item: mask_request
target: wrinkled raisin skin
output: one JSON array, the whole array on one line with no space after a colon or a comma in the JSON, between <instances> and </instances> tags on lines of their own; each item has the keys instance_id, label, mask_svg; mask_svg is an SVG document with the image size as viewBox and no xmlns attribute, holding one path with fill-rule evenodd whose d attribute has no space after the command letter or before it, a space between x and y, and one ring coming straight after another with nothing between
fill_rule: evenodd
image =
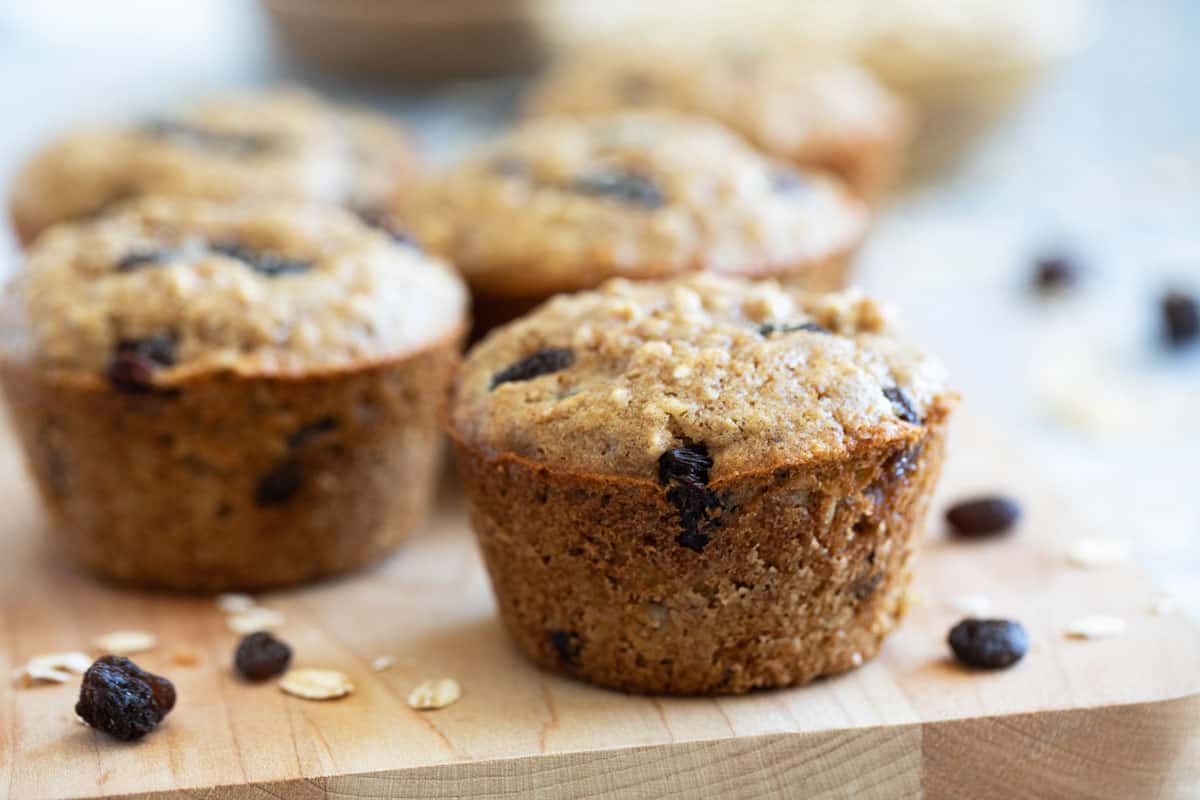
<instances>
[{"instance_id":1,"label":"wrinkled raisin skin","mask_svg":"<svg viewBox=\"0 0 1200 800\"><path fill-rule=\"evenodd\" d=\"M292 648L271 634L265 631L248 634L239 643L234 654L234 667L238 674L250 681L259 682L267 680L285 672L292 658Z\"/></svg>"},{"instance_id":2,"label":"wrinkled raisin skin","mask_svg":"<svg viewBox=\"0 0 1200 800\"><path fill-rule=\"evenodd\" d=\"M577 193L608 200L647 211L660 208L666 204L666 197L661 188L649 177L633 173L619 172L605 172L579 176L570 185L571 190Z\"/></svg>"},{"instance_id":3,"label":"wrinkled raisin skin","mask_svg":"<svg viewBox=\"0 0 1200 800\"><path fill-rule=\"evenodd\" d=\"M667 487L666 498L677 510L682 529L676 539L678 544L696 552L702 552L711 539L710 531L719 524L719 515L725 508L720 496L707 487L713 462L704 443L686 443L682 446L665 451L659 459L659 483Z\"/></svg>"},{"instance_id":4,"label":"wrinkled raisin skin","mask_svg":"<svg viewBox=\"0 0 1200 800\"><path fill-rule=\"evenodd\" d=\"M1009 667L1021 660L1028 651L1028 637L1024 628L1019 622L997 619L964 619L950 630L948 642L957 660L964 665L980 669L1000 669Z\"/></svg>"},{"instance_id":5,"label":"wrinkled raisin skin","mask_svg":"<svg viewBox=\"0 0 1200 800\"><path fill-rule=\"evenodd\" d=\"M975 498L957 503L947 509L945 516L952 532L960 538L980 538L998 535L1010 531L1020 519L1021 511L1019 504L1014 499L998 496Z\"/></svg>"},{"instance_id":6,"label":"wrinkled raisin skin","mask_svg":"<svg viewBox=\"0 0 1200 800\"><path fill-rule=\"evenodd\" d=\"M256 486L254 494L254 503L262 508L285 504L302 488L304 481L304 472L301 463L294 458L287 458L270 471L261 477Z\"/></svg>"},{"instance_id":7,"label":"wrinkled raisin skin","mask_svg":"<svg viewBox=\"0 0 1200 800\"><path fill-rule=\"evenodd\" d=\"M583 645L581 638L575 632L560 630L550 631L548 638L551 645L555 650L564 666L573 667L578 667Z\"/></svg>"},{"instance_id":8,"label":"wrinkled raisin skin","mask_svg":"<svg viewBox=\"0 0 1200 800\"><path fill-rule=\"evenodd\" d=\"M922 424L922 419L908 395L899 386L891 386L883 388L883 394L890 402L897 417L906 422L918 425Z\"/></svg>"},{"instance_id":9,"label":"wrinkled raisin skin","mask_svg":"<svg viewBox=\"0 0 1200 800\"><path fill-rule=\"evenodd\" d=\"M100 658L85 673L75 711L87 724L120 740L131 741L142 737L154 729L175 706L176 696L173 684L165 678L146 672L126 658L108 655Z\"/></svg>"},{"instance_id":10,"label":"wrinkled raisin skin","mask_svg":"<svg viewBox=\"0 0 1200 800\"><path fill-rule=\"evenodd\" d=\"M490 386L493 390L504 383L525 381L567 369L574 363L574 355L572 350L565 348L544 348L519 361L512 364L498 372L493 377Z\"/></svg>"}]
</instances>

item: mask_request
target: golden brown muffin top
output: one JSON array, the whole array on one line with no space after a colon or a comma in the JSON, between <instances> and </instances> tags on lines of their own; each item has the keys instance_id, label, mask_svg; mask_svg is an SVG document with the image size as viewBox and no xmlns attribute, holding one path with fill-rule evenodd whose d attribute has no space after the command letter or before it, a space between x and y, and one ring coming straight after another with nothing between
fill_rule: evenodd
<instances>
[{"instance_id":1,"label":"golden brown muffin top","mask_svg":"<svg viewBox=\"0 0 1200 800\"><path fill-rule=\"evenodd\" d=\"M91 221L58 225L41 237L28 254L27 268L10 285L6 320L9 350L46 368L105 375L129 361L153 373L155 384L169 384L215 370L254 375L303 375L398 357L445 338L465 325L466 289L452 270L403 241L371 227L340 207L278 203L232 207L200 201L146 198Z\"/></svg>"},{"instance_id":2,"label":"golden brown muffin top","mask_svg":"<svg viewBox=\"0 0 1200 800\"><path fill-rule=\"evenodd\" d=\"M848 61L818 57L803 49L726 44L707 47L640 48L609 48L586 51L557 65L534 90L526 105L532 115L561 114L589 115L631 108L667 108L717 119L773 156L798 163L819 162L830 152L903 136L910 122L904 105L863 68Z\"/></svg>"},{"instance_id":3,"label":"golden brown muffin top","mask_svg":"<svg viewBox=\"0 0 1200 800\"><path fill-rule=\"evenodd\" d=\"M665 111L631 111L603 117L545 119L528 122L414 192L400 215L421 243L456 264L475 290L515 297L537 297L595 286L610 277L655 278L696 271L774 276L850 251L863 237L868 213L835 179L797 171L762 156L729 130L714 122Z\"/></svg>"},{"instance_id":4,"label":"golden brown muffin top","mask_svg":"<svg viewBox=\"0 0 1200 800\"><path fill-rule=\"evenodd\" d=\"M881 308L853 291L824 295L783 288L773 281L755 282L701 274L661 283L635 284L617 279L596 290L552 299L530 315L492 333L471 351L461 372L451 410L451 429L462 442L491 454L510 453L541 463L584 473L651 477L666 450L702 444L713 463L713 479L746 471L767 471L783 465L809 464L845 457L864 444L910 439L933 403L950 401L943 369L934 359L899 341Z\"/></svg>"},{"instance_id":5,"label":"golden brown muffin top","mask_svg":"<svg viewBox=\"0 0 1200 800\"><path fill-rule=\"evenodd\" d=\"M398 182L414 170L414 154L406 136L383 115L335 106L302 89L228 96L203 101L174 116L131 123L102 125L73 132L39 152L17 177L10 202L18 226L44 228L57 222L90 216L123 199L145 195L196 198L223 201L266 198L338 203L357 208L376 208L386 205Z\"/></svg>"}]
</instances>

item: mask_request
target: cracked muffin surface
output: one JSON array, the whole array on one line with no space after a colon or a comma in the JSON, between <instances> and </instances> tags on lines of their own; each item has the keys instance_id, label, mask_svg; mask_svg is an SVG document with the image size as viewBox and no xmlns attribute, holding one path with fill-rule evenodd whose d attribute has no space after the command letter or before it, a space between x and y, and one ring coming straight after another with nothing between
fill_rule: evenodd
<instances>
[{"instance_id":1,"label":"cracked muffin surface","mask_svg":"<svg viewBox=\"0 0 1200 800\"><path fill-rule=\"evenodd\" d=\"M371 212L386 205L398 186L414 174L416 159L409 138L384 115L335 105L303 90L280 90L271 92L225 96L203 100L172 115L90 126L69 133L37 153L16 177L9 205L20 240L28 244L44 229L55 223L92 216L130 197L150 195L196 198L227 202L253 198L284 199L334 203Z\"/></svg>"},{"instance_id":2,"label":"cracked muffin surface","mask_svg":"<svg viewBox=\"0 0 1200 800\"><path fill-rule=\"evenodd\" d=\"M864 236L868 212L836 179L800 170L765 157L724 126L701 118L660 110L632 111L585 119L555 118L528 122L412 192L397 213L426 247L454 262L476 292L507 297L545 297L557 292L590 288L610 277L652 279L699 271L747 275L803 274L812 265L847 257Z\"/></svg>"},{"instance_id":3,"label":"cracked muffin surface","mask_svg":"<svg viewBox=\"0 0 1200 800\"><path fill-rule=\"evenodd\" d=\"M224 206L198 201L146 198L96 221L60 226L41 239L30 252L27 267L15 280L8 293L7 346L45 368L88 373L104 373L123 350L140 349L155 362L155 381L169 385L196 374L220 369L243 374L286 375L341 368L402 356L448 336L464 324L467 296L459 278L445 265L337 207L290 203Z\"/></svg>"},{"instance_id":4,"label":"cracked muffin surface","mask_svg":"<svg viewBox=\"0 0 1200 800\"><path fill-rule=\"evenodd\" d=\"M703 442L712 461L712 480L787 465L825 462L853 455L860 447L912 438L930 407L950 400L943 369L936 360L899 340L882 307L853 291L828 295L702 274L659 284L636 284L615 279L596 291L555 298L527 317L493 333L471 352L460 374L452 410L452 428L465 445L493 454L512 453L534 462L587 473L653 478L663 453L682 444Z\"/></svg>"}]
</instances>

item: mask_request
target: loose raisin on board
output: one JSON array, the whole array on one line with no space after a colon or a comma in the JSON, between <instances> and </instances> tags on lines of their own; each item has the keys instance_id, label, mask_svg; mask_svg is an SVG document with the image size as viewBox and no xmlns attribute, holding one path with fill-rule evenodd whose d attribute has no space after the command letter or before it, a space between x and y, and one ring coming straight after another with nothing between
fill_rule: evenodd
<instances>
[{"instance_id":1,"label":"loose raisin on board","mask_svg":"<svg viewBox=\"0 0 1200 800\"><path fill-rule=\"evenodd\" d=\"M968 618L957 624L949 633L948 642L957 660L967 666L984 669L999 669L1008 667L1020 661L1026 654L1029 646L1027 633L1019 622L1000 619L978 619Z\"/></svg>"},{"instance_id":2,"label":"loose raisin on board","mask_svg":"<svg viewBox=\"0 0 1200 800\"><path fill-rule=\"evenodd\" d=\"M578 666L583 644L581 638L575 632L560 630L556 630L549 633L549 641L564 665L570 667Z\"/></svg>"},{"instance_id":3,"label":"loose raisin on board","mask_svg":"<svg viewBox=\"0 0 1200 800\"><path fill-rule=\"evenodd\" d=\"M176 345L174 336L169 333L140 339L125 339L118 342L116 350L106 372L107 378L114 389L127 393L148 393L154 391L154 373L158 368L173 366L176 360Z\"/></svg>"},{"instance_id":4,"label":"loose raisin on board","mask_svg":"<svg viewBox=\"0 0 1200 800\"><path fill-rule=\"evenodd\" d=\"M667 487L666 499L677 509L682 530L675 540L682 546L701 553L711 539L710 532L719 522L719 513L725 509L719 495L707 487L713 462L704 443L687 443L683 446L665 451L659 459L659 483Z\"/></svg>"},{"instance_id":5,"label":"loose raisin on board","mask_svg":"<svg viewBox=\"0 0 1200 800\"><path fill-rule=\"evenodd\" d=\"M490 388L494 389L504 383L525 381L566 369L574 363L574 352L567 348L544 348L504 368L493 376Z\"/></svg>"},{"instance_id":6,"label":"loose raisin on board","mask_svg":"<svg viewBox=\"0 0 1200 800\"><path fill-rule=\"evenodd\" d=\"M901 420L914 424L922 424L921 416L916 410L911 400L905 392L899 386L891 386L883 388L883 394L891 403L896 414Z\"/></svg>"},{"instance_id":7,"label":"loose raisin on board","mask_svg":"<svg viewBox=\"0 0 1200 800\"><path fill-rule=\"evenodd\" d=\"M254 498L255 504L261 507L280 505L291 499L302 487L304 480L303 467L296 458L287 458L261 477L255 487Z\"/></svg>"},{"instance_id":8,"label":"loose raisin on board","mask_svg":"<svg viewBox=\"0 0 1200 800\"><path fill-rule=\"evenodd\" d=\"M764 323L758 327L758 333L764 337L768 337L776 333L783 334L798 332L808 332L829 334L831 331L818 323L810 321L801 323Z\"/></svg>"},{"instance_id":9,"label":"loose raisin on board","mask_svg":"<svg viewBox=\"0 0 1200 800\"><path fill-rule=\"evenodd\" d=\"M1039 292L1045 294L1061 292L1071 288L1078 282L1080 276L1077 265L1070 257L1063 254L1049 254L1036 259L1033 281L1034 288Z\"/></svg>"},{"instance_id":10,"label":"loose raisin on board","mask_svg":"<svg viewBox=\"0 0 1200 800\"><path fill-rule=\"evenodd\" d=\"M234 654L234 667L239 674L250 681L260 682L284 673L291 662L292 648L268 632L262 631L245 636L239 643Z\"/></svg>"},{"instance_id":11,"label":"loose raisin on board","mask_svg":"<svg viewBox=\"0 0 1200 800\"><path fill-rule=\"evenodd\" d=\"M418 247L417 243L411 234L404 230L383 210L374 206L359 206L352 209L353 213L367 226L384 233L394 242L412 247Z\"/></svg>"},{"instance_id":12,"label":"loose raisin on board","mask_svg":"<svg viewBox=\"0 0 1200 800\"><path fill-rule=\"evenodd\" d=\"M571 191L612 201L646 210L655 210L666 204L666 198L661 188L650 177L630 172L609 171L582 175L570 184Z\"/></svg>"},{"instance_id":13,"label":"loose raisin on board","mask_svg":"<svg viewBox=\"0 0 1200 800\"><path fill-rule=\"evenodd\" d=\"M962 538L978 538L996 535L1009 531L1020 518L1021 512L1019 504L1013 499L1001 496L986 496L963 501L953 505L946 511L945 518L954 534Z\"/></svg>"},{"instance_id":14,"label":"loose raisin on board","mask_svg":"<svg viewBox=\"0 0 1200 800\"><path fill-rule=\"evenodd\" d=\"M215 253L237 260L258 273L272 278L287 274L303 273L311 269L314 263L307 260L290 258L264 251L260 251L235 242L219 241L210 244L210 249Z\"/></svg>"},{"instance_id":15,"label":"loose raisin on board","mask_svg":"<svg viewBox=\"0 0 1200 800\"><path fill-rule=\"evenodd\" d=\"M87 724L120 740L129 741L140 738L154 729L173 708L176 701L175 687L168 679L146 672L127 658L107 655L94 662L83 677L79 699L74 710Z\"/></svg>"},{"instance_id":16,"label":"loose raisin on board","mask_svg":"<svg viewBox=\"0 0 1200 800\"><path fill-rule=\"evenodd\" d=\"M1200 308L1195 297L1180 291L1170 291L1161 300L1161 310L1167 347L1176 349L1200 340Z\"/></svg>"}]
</instances>

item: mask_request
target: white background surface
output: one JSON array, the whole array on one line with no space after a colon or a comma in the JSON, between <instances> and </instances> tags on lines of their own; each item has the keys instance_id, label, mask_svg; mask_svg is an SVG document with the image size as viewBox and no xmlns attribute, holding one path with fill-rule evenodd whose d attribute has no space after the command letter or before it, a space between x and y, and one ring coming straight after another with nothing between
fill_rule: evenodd
<instances>
[{"instance_id":1,"label":"white background surface","mask_svg":"<svg viewBox=\"0 0 1200 800\"><path fill-rule=\"evenodd\" d=\"M1087 51L1041 80L1024 104L981 140L953 176L904 196L890 208L863 257L859 277L869 289L899 305L913 335L945 357L969 403L994 416L1045 476L1101 530L1133 540L1136 556L1191 613L1200 615L1200 349L1168 357L1157 344L1157 297L1168 284L1200 290L1200 3L1184 0L1137 3L1115 0L1098 4L1094 41ZM0 135L0 183L6 184L19 161L49 133L90 117L138 113L221 88L310 78L277 53L255 6L246 0L170 4L148 0L110 0L104 3L0 0L0 89L5 103ZM317 83L340 95L377 102L413 123L436 161L450 156L471 139L503 122L520 83L462 84L437 90L359 92L326 80ZM1075 253L1090 275L1079 295L1059 301L1039 302L1026 289L1032 255L1050 246ZM4 230L0 250L6 270L16 264L16 248Z\"/></svg>"}]
</instances>

